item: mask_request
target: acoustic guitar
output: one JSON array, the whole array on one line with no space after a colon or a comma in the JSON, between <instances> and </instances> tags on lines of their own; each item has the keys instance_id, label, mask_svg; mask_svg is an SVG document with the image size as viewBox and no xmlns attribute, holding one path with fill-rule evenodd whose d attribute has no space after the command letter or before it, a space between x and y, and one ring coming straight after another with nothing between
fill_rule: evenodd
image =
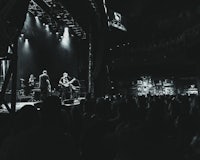
<instances>
[{"instance_id":1,"label":"acoustic guitar","mask_svg":"<svg viewBox=\"0 0 200 160\"><path fill-rule=\"evenodd\" d=\"M72 83L77 79L73 78L72 80L66 83L59 83L60 85L67 88L67 87L71 87L74 91L75 87Z\"/></svg>"}]
</instances>

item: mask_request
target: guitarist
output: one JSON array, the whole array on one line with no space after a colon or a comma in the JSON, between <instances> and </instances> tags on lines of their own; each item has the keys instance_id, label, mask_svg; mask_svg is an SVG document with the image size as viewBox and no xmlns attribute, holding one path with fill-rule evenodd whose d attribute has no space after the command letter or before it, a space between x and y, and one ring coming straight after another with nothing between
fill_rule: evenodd
<instances>
[{"instance_id":1,"label":"guitarist","mask_svg":"<svg viewBox=\"0 0 200 160\"><path fill-rule=\"evenodd\" d=\"M68 75L68 73L64 72L62 77L60 78L59 83L61 86L61 100L65 100L67 98L72 98L72 92L73 86L72 84L75 80L75 78L71 79Z\"/></svg>"}]
</instances>

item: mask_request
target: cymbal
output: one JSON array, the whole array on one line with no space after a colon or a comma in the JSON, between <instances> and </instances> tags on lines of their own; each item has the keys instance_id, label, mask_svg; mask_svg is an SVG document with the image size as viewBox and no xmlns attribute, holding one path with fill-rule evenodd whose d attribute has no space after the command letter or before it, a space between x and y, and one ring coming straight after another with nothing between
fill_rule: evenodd
<instances>
[{"instance_id":1,"label":"cymbal","mask_svg":"<svg viewBox=\"0 0 200 160\"><path fill-rule=\"evenodd\" d=\"M25 81L25 80L21 78L20 81Z\"/></svg>"}]
</instances>

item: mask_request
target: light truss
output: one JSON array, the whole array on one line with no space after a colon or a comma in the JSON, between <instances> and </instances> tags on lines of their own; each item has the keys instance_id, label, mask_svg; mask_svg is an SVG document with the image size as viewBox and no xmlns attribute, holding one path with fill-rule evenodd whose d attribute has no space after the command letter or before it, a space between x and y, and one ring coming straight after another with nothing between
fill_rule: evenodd
<instances>
[{"instance_id":1,"label":"light truss","mask_svg":"<svg viewBox=\"0 0 200 160\"><path fill-rule=\"evenodd\" d=\"M82 28L74 19L71 15L60 2L55 1L51 0L31 0L29 6L29 12L38 17L42 23L48 24L50 29L53 31L51 32L57 32L59 33L64 30L65 26L66 27L70 28L75 35L76 36L82 39L86 39L86 33Z\"/></svg>"}]
</instances>

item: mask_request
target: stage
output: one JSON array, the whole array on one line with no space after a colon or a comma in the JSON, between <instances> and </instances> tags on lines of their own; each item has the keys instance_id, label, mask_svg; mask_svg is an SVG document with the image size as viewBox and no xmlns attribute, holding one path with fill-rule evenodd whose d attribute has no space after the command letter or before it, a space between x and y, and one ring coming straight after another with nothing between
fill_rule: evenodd
<instances>
[{"instance_id":1,"label":"stage","mask_svg":"<svg viewBox=\"0 0 200 160\"><path fill-rule=\"evenodd\" d=\"M62 102L62 105L67 107L71 107L79 105L81 100L85 99L84 97L80 97L76 99L67 99ZM41 101L35 101L33 102L16 102L16 111L20 110L23 106L28 105L33 105L33 106L39 103L41 103ZM0 113L9 113L5 106L6 105L2 105L2 108L0 109ZM8 103L8 106L11 106L11 103ZM40 110L39 108L36 109Z\"/></svg>"}]
</instances>

